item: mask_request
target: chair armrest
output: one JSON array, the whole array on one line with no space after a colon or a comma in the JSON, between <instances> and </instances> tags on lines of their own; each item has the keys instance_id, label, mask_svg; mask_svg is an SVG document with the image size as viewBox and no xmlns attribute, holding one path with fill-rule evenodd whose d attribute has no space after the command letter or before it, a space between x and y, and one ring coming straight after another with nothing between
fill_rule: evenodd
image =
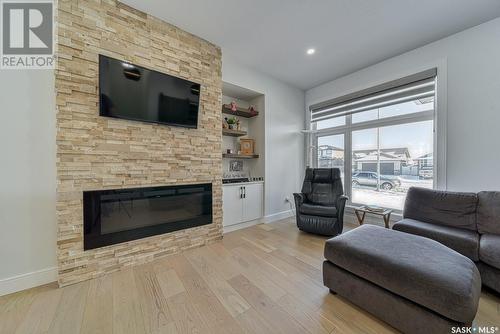
<instances>
[{"instance_id":1,"label":"chair armrest","mask_svg":"<svg viewBox=\"0 0 500 334\"><path fill-rule=\"evenodd\" d=\"M337 215L339 220L343 221L344 211L346 202L348 199L348 197L343 195L338 197L335 205L337 210Z\"/></svg>"},{"instance_id":2,"label":"chair armrest","mask_svg":"<svg viewBox=\"0 0 500 334\"><path fill-rule=\"evenodd\" d=\"M294 196L295 204L296 209L298 209L304 202L305 197L304 194L300 193L294 193L293 196Z\"/></svg>"}]
</instances>

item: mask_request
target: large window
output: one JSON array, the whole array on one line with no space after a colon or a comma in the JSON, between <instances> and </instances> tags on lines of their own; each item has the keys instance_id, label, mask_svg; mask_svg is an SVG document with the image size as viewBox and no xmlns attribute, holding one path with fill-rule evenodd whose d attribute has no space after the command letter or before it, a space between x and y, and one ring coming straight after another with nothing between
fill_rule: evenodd
<instances>
[{"instance_id":1,"label":"large window","mask_svg":"<svg viewBox=\"0 0 500 334\"><path fill-rule=\"evenodd\" d=\"M382 87L382 91L369 93L368 97L360 93L355 95L353 99L345 99L324 104L316 112L312 110L312 129L316 130L311 138L314 148L313 165L317 167L335 167L341 170L345 190L352 205L373 205L402 210L407 190L413 186L433 188L435 179L434 154L434 137L435 73L427 72L423 78L418 76L396 84Z\"/></svg>"}]
</instances>

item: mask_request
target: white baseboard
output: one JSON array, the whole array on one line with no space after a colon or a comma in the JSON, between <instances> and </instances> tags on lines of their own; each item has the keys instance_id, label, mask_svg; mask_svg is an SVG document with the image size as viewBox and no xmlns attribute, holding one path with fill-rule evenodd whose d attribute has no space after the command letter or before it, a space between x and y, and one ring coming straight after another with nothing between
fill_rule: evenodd
<instances>
[{"instance_id":1,"label":"white baseboard","mask_svg":"<svg viewBox=\"0 0 500 334\"><path fill-rule=\"evenodd\" d=\"M57 280L57 267L51 267L40 270L11 277L3 279L0 279L0 296L1 296L16 292L46 284L51 283Z\"/></svg>"},{"instance_id":2,"label":"white baseboard","mask_svg":"<svg viewBox=\"0 0 500 334\"><path fill-rule=\"evenodd\" d=\"M223 234L227 233L259 224L264 223L270 223L291 217L295 215L294 209L285 211L269 215L263 217L252 221L241 223L223 227Z\"/></svg>"},{"instance_id":3,"label":"white baseboard","mask_svg":"<svg viewBox=\"0 0 500 334\"><path fill-rule=\"evenodd\" d=\"M295 216L295 210L288 210L286 211L285 211L269 215L265 216L264 219L264 223L270 223L284 219L294 216Z\"/></svg>"},{"instance_id":4,"label":"white baseboard","mask_svg":"<svg viewBox=\"0 0 500 334\"><path fill-rule=\"evenodd\" d=\"M241 223L223 227L223 232L224 234L227 233L241 229L245 228L262 223L263 221L263 219L262 218L251 221Z\"/></svg>"}]
</instances>

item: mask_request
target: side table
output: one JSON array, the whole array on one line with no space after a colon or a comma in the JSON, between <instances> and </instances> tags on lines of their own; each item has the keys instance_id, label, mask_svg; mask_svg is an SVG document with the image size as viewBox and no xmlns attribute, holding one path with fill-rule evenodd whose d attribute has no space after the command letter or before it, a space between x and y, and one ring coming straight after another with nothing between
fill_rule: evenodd
<instances>
[{"instance_id":1,"label":"side table","mask_svg":"<svg viewBox=\"0 0 500 334\"><path fill-rule=\"evenodd\" d=\"M355 208L354 211L357 217L359 224L362 225L364 221L366 213L373 214L373 215L382 216L384 221L386 229L387 228L389 228L389 224L390 218L392 211L391 209L385 209L381 211L377 211L371 210L366 206L360 206L362 207Z\"/></svg>"}]
</instances>

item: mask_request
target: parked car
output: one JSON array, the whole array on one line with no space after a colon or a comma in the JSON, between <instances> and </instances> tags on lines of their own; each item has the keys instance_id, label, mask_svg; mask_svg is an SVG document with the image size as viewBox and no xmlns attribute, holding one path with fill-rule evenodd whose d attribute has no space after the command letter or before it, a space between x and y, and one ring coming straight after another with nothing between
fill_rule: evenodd
<instances>
[{"instance_id":1,"label":"parked car","mask_svg":"<svg viewBox=\"0 0 500 334\"><path fill-rule=\"evenodd\" d=\"M378 179L378 174L374 172L368 172L360 171L362 172L357 172L353 174L352 179L352 186L369 186L376 187ZM397 187L401 186L401 182L398 177L394 177L384 176L380 175L380 189L386 190L390 190Z\"/></svg>"},{"instance_id":2,"label":"parked car","mask_svg":"<svg viewBox=\"0 0 500 334\"><path fill-rule=\"evenodd\" d=\"M421 169L420 171L419 169L419 174L420 178L425 179L429 179L433 178L433 170L431 169Z\"/></svg>"}]
</instances>

